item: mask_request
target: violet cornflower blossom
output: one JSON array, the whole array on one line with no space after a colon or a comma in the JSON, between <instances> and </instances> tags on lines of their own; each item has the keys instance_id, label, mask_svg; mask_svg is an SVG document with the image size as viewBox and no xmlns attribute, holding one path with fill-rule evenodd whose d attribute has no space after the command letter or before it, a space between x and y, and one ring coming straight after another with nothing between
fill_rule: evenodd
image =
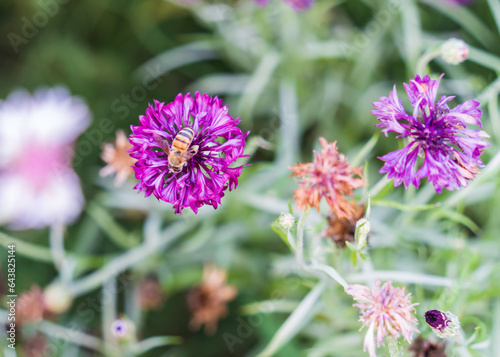
<instances>
[{"instance_id":1,"label":"violet cornflower blossom","mask_svg":"<svg viewBox=\"0 0 500 357\"><path fill-rule=\"evenodd\" d=\"M444 74L437 80L431 80L428 75L422 78L417 76L404 86L414 109L412 115L406 113L398 96L395 87L388 97L381 97L380 101L372 103L375 108L372 112L380 122L376 126L383 127L382 132L386 135L391 131L398 133L398 138L405 138L408 142L404 148L378 158L386 162L378 173L388 173L388 178L394 178L394 185L398 186L403 182L406 188L411 184L418 188L421 179L428 176L428 181L432 183L437 193L441 192L443 187L452 190L467 186L467 180L472 180L479 171L477 167L484 167L480 157L484 149L491 145L482 139L489 136L484 131L466 129L467 124L481 125L480 118L482 114L477 101L469 100L451 109L445 104L455 98L443 96L435 103L439 81ZM424 158L422 166L416 172L415 168L418 155Z\"/></svg>"},{"instance_id":2,"label":"violet cornflower blossom","mask_svg":"<svg viewBox=\"0 0 500 357\"><path fill-rule=\"evenodd\" d=\"M244 133L237 126L240 122L239 118L234 119L228 113L227 105L223 106L221 99L196 92L193 99L189 93L177 95L174 102L167 104L154 100L154 107L150 104L145 116L140 116L140 126L131 126L133 134L128 138L133 147L129 151L137 161L134 167L135 175L139 182L135 187L147 197L153 194L157 199L172 203L176 213L180 213L184 208L189 207L196 213L202 205L212 205L215 209L219 205L226 189L232 190L237 187L238 179L244 165L235 167L229 167L237 159L244 156L245 139L250 132ZM157 138L168 141L166 145L171 145L178 133L185 128L192 128L193 138L189 148L197 147L196 153L188 160L180 172L176 173L170 170L167 155L161 148Z\"/></svg>"},{"instance_id":3,"label":"violet cornflower blossom","mask_svg":"<svg viewBox=\"0 0 500 357\"><path fill-rule=\"evenodd\" d=\"M303 11L310 9L313 5L315 1L316 0L283 0L284 3L294 10L298 12ZM266 6L268 5L270 0L253 0L260 6Z\"/></svg>"},{"instance_id":4,"label":"violet cornflower blossom","mask_svg":"<svg viewBox=\"0 0 500 357\"><path fill-rule=\"evenodd\" d=\"M392 286L392 281L388 281L381 286L380 280L377 280L374 289L359 284L349 285L345 292L359 302L352 306L360 308L361 314L359 321L363 323L361 329L368 325L368 327L363 346L364 350L369 352L370 357L376 357L375 348L375 343L378 347L383 343L384 337L390 335L397 339L402 334L404 339L411 343L412 337L414 332L419 332L415 325L419 325L413 313L418 303L410 304L411 294L405 294L405 287L401 287L397 288Z\"/></svg>"},{"instance_id":5,"label":"violet cornflower blossom","mask_svg":"<svg viewBox=\"0 0 500 357\"><path fill-rule=\"evenodd\" d=\"M38 90L32 96L24 90L16 90L4 101L0 101L0 207L0 224L8 224L10 229L19 229L40 228L53 225L70 223L78 217L84 205L84 200L78 177L71 167L74 140L89 126L90 118L88 107L81 99L71 96L67 89L60 87Z\"/></svg>"}]
</instances>

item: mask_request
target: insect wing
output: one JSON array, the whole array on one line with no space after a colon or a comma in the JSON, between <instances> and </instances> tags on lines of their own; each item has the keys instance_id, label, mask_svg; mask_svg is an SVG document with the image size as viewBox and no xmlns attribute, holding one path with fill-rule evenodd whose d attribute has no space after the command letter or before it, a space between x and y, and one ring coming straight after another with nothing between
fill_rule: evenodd
<instances>
[{"instance_id":1,"label":"insect wing","mask_svg":"<svg viewBox=\"0 0 500 357\"><path fill-rule=\"evenodd\" d=\"M157 134L153 134L154 139L166 154L169 155L170 151L170 149L167 140L166 140Z\"/></svg>"}]
</instances>

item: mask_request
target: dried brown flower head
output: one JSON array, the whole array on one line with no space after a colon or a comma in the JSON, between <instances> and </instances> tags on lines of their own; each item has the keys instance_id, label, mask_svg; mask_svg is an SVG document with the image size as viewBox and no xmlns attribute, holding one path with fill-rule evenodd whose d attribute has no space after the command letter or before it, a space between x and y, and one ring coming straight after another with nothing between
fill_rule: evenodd
<instances>
[{"instance_id":1,"label":"dried brown flower head","mask_svg":"<svg viewBox=\"0 0 500 357\"><path fill-rule=\"evenodd\" d=\"M299 163L289 168L293 171L292 175L299 177L299 184L301 185L294 193L293 199L297 201L297 208L315 207L319 212L319 205L322 198L325 199L331 210L338 218L342 218L349 219L354 216L355 212L352 206L350 205L345 196L353 196L353 190L364 186L365 182L362 173L362 167L350 167L343 154L338 153L336 142L328 143L326 139L320 137L319 140L322 146L321 152L314 151L314 159L312 163L301 164Z\"/></svg>"},{"instance_id":2,"label":"dried brown flower head","mask_svg":"<svg viewBox=\"0 0 500 357\"><path fill-rule=\"evenodd\" d=\"M440 343L432 341L425 340L421 337L418 337L415 341L410 347L409 350L414 352L413 357L446 357L445 348L446 346L444 342L440 342Z\"/></svg>"},{"instance_id":3,"label":"dried brown flower head","mask_svg":"<svg viewBox=\"0 0 500 357\"><path fill-rule=\"evenodd\" d=\"M19 297L17 301L16 314L17 312L16 318L17 322L21 325L25 323L38 322L42 320L44 316L45 307L44 306L44 298L43 293L40 287L33 285L31 290L23 292Z\"/></svg>"},{"instance_id":4,"label":"dried brown flower head","mask_svg":"<svg viewBox=\"0 0 500 357\"><path fill-rule=\"evenodd\" d=\"M48 357L55 354L53 350L48 346L45 336L41 334L37 334L25 340L22 345L23 356L30 357Z\"/></svg>"},{"instance_id":5,"label":"dried brown flower head","mask_svg":"<svg viewBox=\"0 0 500 357\"><path fill-rule=\"evenodd\" d=\"M354 242L355 238L356 222L363 217L365 213L365 208L363 204L359 204L355 201L351 201L350 204L353 208L355 214L348 219L346 218L339 218L334 214L332 214L327 218L329 226L328 227L323 234L334 241L337 248L346 248L346 241Z\"/></svg>"},{"instance_id":6,"label":"dried brown flower head","mask_svg":"<svg viewBox=\"0 0 500 357\"><path fill-rule=\"evenodd\" d=\"M108 164L100 170L99 174L103 177L116 173L114 184L118 187L124 183L126 179L134 173L132 166L134 165L136 160L130 156L127 150L133 146L128 142L128 138L122 130L118 130L116 133L116 139L115 144L109 143L104 144L101 155L102 160Z\"/></svg>"},{"instance_id":7,"label":"dried brown flower head","mask_svg":"<svg viewBox=\"0 0 500 357\"><path fill-rule=\"evenodd\" d=\"M199 329L203 323L205 326L205 331L209 334L215 333L219 319L227 315L227 303L235 298L237 294L236 286L226 285L227 274L224 269L218 269L212 265L207 265L204 267L203 278L201 284L190 291L187 298L188 306L192 313L192 318L190 322L190 328L195 329Z\"/></svg>"},{"instance_id":8,"label":"dried brown flower head","mask_svg":"<svg viewBox=\"0 0 500 357\"><path fill-rule=\"evenodd\" d=\"M139 290L139 302L142 310L151 310L159 308L162 305L164 298L159 282L157 277L153 276L148 276L140 283Z\"/></svg>"}]
</instances>

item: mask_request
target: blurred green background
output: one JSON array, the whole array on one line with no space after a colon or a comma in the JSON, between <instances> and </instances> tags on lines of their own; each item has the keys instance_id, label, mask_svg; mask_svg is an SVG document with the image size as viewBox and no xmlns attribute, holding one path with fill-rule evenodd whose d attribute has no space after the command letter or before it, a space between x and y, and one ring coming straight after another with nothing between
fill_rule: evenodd
<instances>
[{"instance_id":1,"label":"blurred green background","mask_svg":"<svg viewBox=\"0 0 500 357\"><path fill-rule=\"evenodd\" d=\"M144 239L148 218L158 214L162 230L177 221L187 226L185 233L165 250L150 255L127 272L135 280L152 273L158 275L167 297L161 310L143 313L139 338L162 335L182 336L183 345L155 349L143 356L253 356L266 345L292 310L309 290L314 279L300 277L288 249L269 226L287 206L297 185L288 176L287 165L310 161L319 136L338 141L339 149L353 159L378 130L370 103L389 93L395 83L399 91L415 75L420 56L449 37L460 37L473 47L470 61L454 67L437 58L427 68L427 73L446 73L439 94L457 95L454 105L470 98L483 98L484 128L491 136L492 145L483 156L486 163L496 154L500 129L496 126L498 89L489 87L500 70L497 2L480 0L467 7L450 7L439 1L331 0L318 1L311 10L297 13L278 0L272 0L269 6L261 9L249 0L222 2L175 2L156 0L123 0L15 1L0 2L0 98L4 98L15 88L24 87L29 90L62 84L86 101L92 111L93 123L79 139L93 142L91 153L77 149L76 167L88 205L80 220L66 229L66 250L95 256L94 268L127 251L111 240L105 224L108 218L133 238ZM223 97L233 116L241 116L241 128L252 132L247 143L252 165L244 169L238 189L226 195L219 210L175 217L168 204L159 205L131 191L132 184L120 189L112 188L111 179L99 179L101 144L112 140L115 132L103 133L100 127L103 120L111 119L114 128L129 131L153 100L171 102L179 92L198 90ZM452 198L455 193L417 195L416 190L386 189L391 201L401 200L407 204L455 201L437 213L400 211L382 206L374 217L372 264L382 270L411 270L468 280L481 266L489 268L484 285L463 295L458 309L474 306L467 329L471 334L475 325L485 326L484 334L492 331L491 309L498 308L498 253L489 254L498 247L498 179L490 177L473 201ZM330 286L322 300L328 310L311 322L305 332L281 349L275 356L362 356L361 335L355 332L359 326L351 299L337 286ZM200 281L202 265L211 261L229 270L229 282L239 288L238 298L230 304L230 316L222 320L214 337L187 329L190 315L185 302L188 289ZM273 298L288 302L280 313L258 315L263 319L231 353L226 341L241 325L242 305ZM58 274L51 264L17 255L17 289L24 292L34 284L46 287ZM383 177L377 173L383 163L375 158L397 148L397 141L381 136L356 165L368 162L368 180L371 187ZM77 298L71 311L56 320L61 326L76 322L84 332L98 336L103 332L100 317L86 324L78 313L78 306L99 293L94 291ZM13 232L4 231L12 236L40 245L48 245L48 230ZM349 252L335 251L327 256L332 266L349 273ZM419 300L438 301L441 292L416 286L412 291ZM85 349L75 350L68 345L60 350L60 356L91 356L99 354ZM125 311L129 287L118 294L118 311ZM26 37L27 23L45 22L31 38ZM446 245L456 238L466 239L465 248ZM313 233L322 231L326 223L317 221L309 227ZM463 215L473 221L472 229L463 226ZM0 247L2 267L5 271L5 249ZM474 254L466 254L470 243L475 246ZM282 292L280 297L271 297L274 291ZM148 77L148 70L159 77ZM366 200L365 191L357 196ZM79 273L88 273L89 265Z\"/></svg>"}]
</instances>

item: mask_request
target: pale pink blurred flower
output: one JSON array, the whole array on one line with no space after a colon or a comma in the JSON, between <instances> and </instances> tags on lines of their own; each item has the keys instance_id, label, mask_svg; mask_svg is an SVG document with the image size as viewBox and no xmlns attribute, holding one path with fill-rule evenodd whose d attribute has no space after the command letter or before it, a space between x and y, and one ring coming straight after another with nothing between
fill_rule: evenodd
<instances>
[{"instance_id":1,"label":"pale pink blurred flower","mask_svg":"<svg viewBox=\"0 0 500 357\"><path fill-rule=\"evenodd\" d=\"M374 290L359 284L351 285L346 289L346 293L352 296L354 300L359 302L353 305L361 309L361 315L359 321L363 323L360 330L367 326L368 328L364 342L364 351L368 350L370 357L376 357L375 348L375 342L378 347L383 343L384 338L390 334L397 339L401 333L406 341L411 343L413 332L419 332L415 326L419 324L413 314L414 308L418 303L410 304L411 293L405 294L405 287L396 288L392 286L392 281L388 281L381 287L381 282L377 279ZM374 335L376 331L376 338Z\"/></svg>"},{"instance_id":2,"label":"pale pink blurred flower","mask_svg":"<svg viewBox=\"0 0 500 357\"><path fill-rule=\"evenodd\" d=\"M4 101L0 101L0 207L0 224L8 224L11 229L39 228L56 224L65 224L74 221L82 210L84 201L78 177L71 167L73 143L89 124L89 110L83 101L70 95L67 89L60 87L38 90L32 96L24 90L16 90Z\"/></svg>"}]
</instances>

